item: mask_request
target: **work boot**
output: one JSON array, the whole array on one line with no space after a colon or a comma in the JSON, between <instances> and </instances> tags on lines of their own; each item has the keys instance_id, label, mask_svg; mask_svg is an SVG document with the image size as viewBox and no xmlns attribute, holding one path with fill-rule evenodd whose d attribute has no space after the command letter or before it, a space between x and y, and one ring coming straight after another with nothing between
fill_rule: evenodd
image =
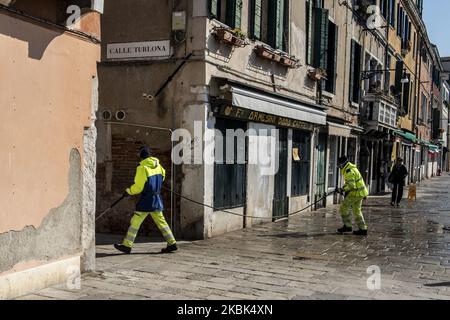
<instances>
[{"instance_id":1,"label":"work boot","mask_svg":"<svg viewBox=\"0 0 450 320\"><path fill-rule=\"evenodd\" d=\"M178 250L177 245L175 244L168 246L167 247L162 249L161 252L162 253L167 254L165 253L170 253Z\"/></svg>"},{"instance_id":2,"label":"work boot","mask_svg":"<svg viewBox=\"0 0 450 320\"><path fill-rule=\"evenodd\" d=\"M122 252L122 253L129 254L131 253L131 248L128 247L124 245L120 244L114 244L114 247L118 250Z\"/></svg>"},{"instance_id":3,"label":"work boot","mask_svg":"<svg viewBox=\"0 0 450 320\"><path fill-rule=\"evenodd\" d=\"M353 235L362 236L367 236L368 232L367 230L357 230L359 231L355 231L354 230Z\"/></svg>"},{"instance_id":4,"label":"work boot","mask_svg":"<svg viewBox=\"0 0 450 320\"><path fill-rule=\"evenodd\" d=\"M350 227L344 226L344 227L337 230L338 233L340 234L349 233L353 231L354 230Z\"/></svg>"}]
</instances>

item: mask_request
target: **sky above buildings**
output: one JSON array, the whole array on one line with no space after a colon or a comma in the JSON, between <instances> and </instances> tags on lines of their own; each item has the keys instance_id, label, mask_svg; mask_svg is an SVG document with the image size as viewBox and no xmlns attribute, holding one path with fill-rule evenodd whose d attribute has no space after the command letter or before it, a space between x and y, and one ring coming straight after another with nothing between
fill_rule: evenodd
<instances>
[{"instance_id":1,"label":"sky above buildings","mask_svg":"<svg viewBox=\"0 0 450 320\"><path fill-rule=\"evenodd\" d=\"M424 0L424 19L427 26L428 31L429 35L431 41L438 46L441 56L450 56L450 0Z\"/></svg>"}]
</instances>

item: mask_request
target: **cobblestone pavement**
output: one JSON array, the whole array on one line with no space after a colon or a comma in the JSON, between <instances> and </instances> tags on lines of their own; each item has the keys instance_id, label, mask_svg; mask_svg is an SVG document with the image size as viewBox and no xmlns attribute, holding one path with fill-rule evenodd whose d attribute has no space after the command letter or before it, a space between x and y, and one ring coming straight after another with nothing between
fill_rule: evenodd
<instances>
[{"instance_id":1,"label":"cobblestone pavement","mask_svg":"<svg viewBox=\"0 0 450 320\"><path fill-rule=\"evenodd\" d=\"M450 175L423 182L418 188L418 201L412 205L405 202L400 209L390 207L388 197L373 197L366 202L364 210L371 231L367 238L336 235L335 230L342 225L335 206L329 208L292 217L289 222L283 221L227 234L216 238L203 241L179 243L180 250L176 254L164 255L156 254L163 245L159 243L139 243L131 256L117 255L111 245L98 245L97 273L83 275L80 290L68 290L66 284L52 287L20 299L234 299L450 299L450 234L444 228L450 225ZM369 290L367 283L369 266L379 266L381 273L381 289Z\"/></svg>"}]
</instances>

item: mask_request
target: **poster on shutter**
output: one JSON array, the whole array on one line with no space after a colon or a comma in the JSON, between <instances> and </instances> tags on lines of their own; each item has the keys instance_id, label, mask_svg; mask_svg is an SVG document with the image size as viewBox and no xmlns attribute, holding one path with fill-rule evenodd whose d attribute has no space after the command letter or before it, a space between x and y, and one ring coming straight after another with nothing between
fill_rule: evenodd
<instances>
[{"instance_id":1,"label":"poster on shutter","mask_svg":"<svg viewBox=\"0 0 450 320\"><path fill-rule=\"evenodd\" d=\"M295 161L299 161L301 160L300 155L300 153L299 148L293 148L292 155L293 153L293 160Z\"/></svg>"}]
</instances>

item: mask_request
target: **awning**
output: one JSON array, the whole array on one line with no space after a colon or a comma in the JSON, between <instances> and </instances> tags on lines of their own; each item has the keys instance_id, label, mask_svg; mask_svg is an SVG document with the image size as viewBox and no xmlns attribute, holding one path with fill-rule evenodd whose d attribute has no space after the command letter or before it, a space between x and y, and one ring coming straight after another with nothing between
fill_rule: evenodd
<instances>
[{"instance_id":1,"label":"awning","mask_svg":"<svg viewBox=\"0 0 450 320\"><path fill-rule=\"evenodd\" d=\"M348 138L351 136L351 128L344 125L334 123L330 122L327 122L328 126L328 131L330 136L340 136Z\"/></svg>"},{"instance_id":2,"label":"awning","mask_svg":"<svg viewBox=\"0 0 450 320\"><path fill-rule=\"evenodd\" d=\"M411 133L398 130L394 131L394 133L398 136L400 136L407 140L412 141L410 142L416 143L417 141L417 137L413 134Z\"/></svg>"},{"instance_id":3,"label":"awning","mask_svg":"<svg viewBox=\"0 0 450 320\"><path fill-rule=\"evenodd\" d=\"M265 94L240 88L231 85L232 101L234 106L275 115L278 115L300 121L321 125L327 125L326 117L327 115L325 112L315 109L303 104L293 102Z\"/></svg>"},{"instance_id":4,"label":"awning","mask_svg":"<svg viewBox=\"0 0 450 320\"><path fill-rule=\"evenodd\" d=\"M440 151L440 147L432 144L429 144L428 146L430 151L432 151L436 153Z\"/></svg>"}]
</instances>

